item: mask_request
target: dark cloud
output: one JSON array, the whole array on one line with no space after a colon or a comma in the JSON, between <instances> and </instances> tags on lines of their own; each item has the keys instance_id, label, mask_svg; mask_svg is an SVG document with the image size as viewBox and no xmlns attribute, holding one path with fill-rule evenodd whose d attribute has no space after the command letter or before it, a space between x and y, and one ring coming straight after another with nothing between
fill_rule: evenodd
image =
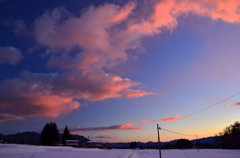
<instances>
[{"instance_id":1,"label":"dark cloud","mask_svg":"<svg viewBox=\"0 0 240 158\"><path fill-rule=\"evenodd\" d=\"M103 135L105 136L100 136L90 137L92 138L105 139L115 139L117 138L113 135Z\"/></svg>"},{"instance_id":2,"label":"dark cloud","mask_svg":"<svg viewBox=\"0 0 240 158\"><path fill-rule=\"evenodd\" d=\"M86 127L80 128L82 127L74 128L70 128L70 131L76 133L81 132L96 131L104 131L119 130L138 130L143 128L140 126L132 126L132 124L130 123L125 123L127 124L117 125L110 126L96 127Z\"/></svg>"},{"instance_id":3,"label":"dark cloud","mask_svg":"<svg viewBox=\"0 0 240 158\"><path fill-rule=\"evenodd\" d=\"M23 20L14 20L12 21L8 21L4 22L4 24L11 27L12 25L13 29L13 32L17 35L28 35L29 33L28 28L27 30L27 26Z\"/></svg>"},{"instance_id":4,"label":"dark cloud","mask_svg":"<svg viewBox=\"0 0 240 158\"><path fill-rule=\"evenodd\" d=\"M8 64L15 65L19 63L23 58L23 56L20 50L14 47L10 46L8 47L0 47L0 64Z\"/></svg>"}]
</instances>

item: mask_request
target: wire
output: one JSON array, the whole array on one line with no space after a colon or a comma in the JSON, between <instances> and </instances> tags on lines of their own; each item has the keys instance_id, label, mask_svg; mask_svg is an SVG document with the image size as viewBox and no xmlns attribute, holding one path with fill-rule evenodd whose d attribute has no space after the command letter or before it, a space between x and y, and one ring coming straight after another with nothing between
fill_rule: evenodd
<instances>
[{"instance_id":1,"label":"wire","mask_svg":"<svg viewBox=\"0 0 240 158\"><path fill-rule=\"evenodd\" d=\"M184 155L188 158L189 158L187 154L182 150L181 150ZM161 130L166 137L168 137L168 138L171 142L171 139L165 134L166 133Z\"/></svg>"},{"instance_id":2,"label":"wire","mask_svg":"<svg viewBox=\"0 0 240 158\"><path fill-rule=\"evenodd\" d=\"M175 122L179 120L181 120L185 118L189 117L196 114L208 109L221 103L234 97L240 94L240 92L237 93L233 95L218 102L207 107L193 113L189 115L185 116L180 119L173 120L173 121L161 124L159 125L163 125Z\"/></svg>"},{"instance_id":3,"label":"wire","mask_svg":"<svg viewBox=\"0 0 240 158\"><path fill-rule=\"evenodd\" d=\"M164 133L161 129L161 131L169 140L170 142L171 140L165 133L165 131Z\"/></svg>"},{"instance_id":4,"label":"wire","mask_svg":"<svg viewBox=\"0 0 240 158\"><path fill-rule=\"evenodd\" d=\"M162 128L161 129L163 130L177 134L187 136L194 136L196 135L192 135L184 134L180 133L169 130Z\"/></svg>"},{"instance_id":5,"label":"wire","mask_svg":"<svg viewBox=\"0 0 240 158\"><path fill-rule=\"evenodd\" d=\"M153 131L144 141L144 144L149 138L149 136L150 138L152 134L156 132L156 131L155 127Z\"/></svg>"}]
</instances>

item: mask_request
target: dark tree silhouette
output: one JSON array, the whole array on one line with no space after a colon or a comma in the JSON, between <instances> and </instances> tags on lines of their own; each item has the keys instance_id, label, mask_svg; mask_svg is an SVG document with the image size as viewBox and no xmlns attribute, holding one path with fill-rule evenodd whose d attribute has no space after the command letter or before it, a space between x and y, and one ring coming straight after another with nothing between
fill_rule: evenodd
<instances>
[{"instance_id":1,"label":"dark tree silhouette","mask_svg":"<svg viewBox=\"0 0 240 158\"><path fill-rule=\"evenodd\" d=\"M180 149L192 148L193 146L190 140L186 139L179 139L176 143L177 148Z\"/></svg>"},{"instance_id":2,"label":"dark tree silhouette","mask_svg":"<svg viewBox=\"0 0 240 158\"><path fill-rule=\"evenodd\" d=\"M66 140L70 140L71 138L71 136L67 126L65 126L64 132L62 137L62 141L63 145L66 145Z\"/></svg>"},{"instance_id":3,"label":"dark tree silhouette","mask_svg":"<svg viewBox=\"0 0 240 158\"><path fill-rule=\"evenodd\" d=\"M130 147L131 149L135 149L139 147L138 146L136 142L135 141L130 143Z\"/></svg>"},{"instance_id":4,"label":"dark tree silhouette","mask_svg":"<svg viewBox=\"0 0 240 158\"><path fill-rule=\"evenodd\" d=\"M58 131L56 123L53 123L49 122L51 123L47 123L42 130L40 138L40 143L43 145L53 145L58 143L59 141L59 131Z\"/></svg>"},{"instance_id":5,"label":"dark tree silhouette","mask_svg":"<svg viewBox=\"0 0 240 158\"><path fill-rule=\"evenodd\" d=\"M219 132L219 135L216 135L215 140L215 145L218 147L226 149L240 149L240 122L236 121L233 125L228 126L222 131L224 132Z\"/></svg>"}]
</instances>

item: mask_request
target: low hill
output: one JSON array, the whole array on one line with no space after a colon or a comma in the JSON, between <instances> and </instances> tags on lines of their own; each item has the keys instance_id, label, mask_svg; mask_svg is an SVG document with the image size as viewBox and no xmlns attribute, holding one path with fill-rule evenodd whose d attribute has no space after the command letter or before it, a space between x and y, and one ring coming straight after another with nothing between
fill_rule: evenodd
<instances>
[{"instance_id":1,"label":"low hill","mask_svg":"<svg viewBox=\"0 0 240 158\"><path fill-rule=\"evenodd\" d=\"M10 142L18 144L33 144L40 145L40 133L34 132L24 132L15 134L4 135L0 133L0 139L5 141L6 142ZM90 140L80 135L71 135L73 140L79 140L81 142L86 142ZM59 134L59 140L61 141L62 134Z\"/></svg>"},{"instance_id":2,"label":"low hill","mask_svg":"<svg viewBox=\"0 0 240 158\"><path fill-rule=\"evenodd\" d=\"M86 142L90 140L84 137L85 136L77 135L71 135L71 139L74 140L80 140L78 141L86 143ZM62 136L64 134L59 134L59 138L61 142Z\"/></svg>"}]
</instances>

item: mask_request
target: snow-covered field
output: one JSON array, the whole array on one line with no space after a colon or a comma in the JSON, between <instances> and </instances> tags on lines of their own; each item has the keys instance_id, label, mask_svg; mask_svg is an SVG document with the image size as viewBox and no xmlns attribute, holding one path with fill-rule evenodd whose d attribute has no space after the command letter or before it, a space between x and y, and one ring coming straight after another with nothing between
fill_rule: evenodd
<instances>
[{"instance_id":1,"label":"snow-covered field","mask_svg":"<svg viewBox=\"0 0 240 158\"><path fill-rule=\"evenodd\" d=\"M79 148L63 147L57 147L35 146L26 145L4 144L0 144L0 158L159 158L158 150L137 150L133 151L129 149L114 149L110 150L94 149ZM240 150L221 150L213 149L209 150L205 149L197 151L198 150L162 150L162 158L240 158Z\"/></svg>"}]
</instances>

